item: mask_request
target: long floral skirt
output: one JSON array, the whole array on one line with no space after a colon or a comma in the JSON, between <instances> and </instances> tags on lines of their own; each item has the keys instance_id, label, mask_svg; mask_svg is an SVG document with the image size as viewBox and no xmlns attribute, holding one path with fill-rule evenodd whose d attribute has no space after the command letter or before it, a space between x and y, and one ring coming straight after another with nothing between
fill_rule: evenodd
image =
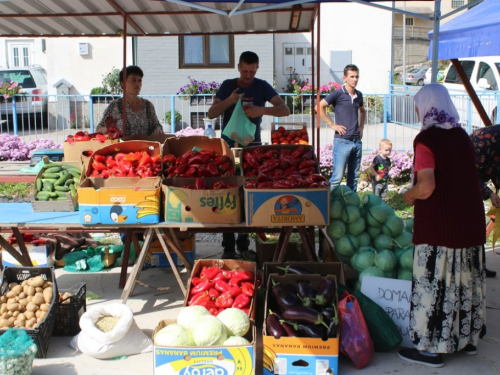
<instances>
[{"instance_id":1,"label":"long floral skirt","mask_svg":"<svg viewBox=\"0 0 500 375\"><path fill-rule=\"evenodd\" d=\"M485 323L485 293L486 285L482 246L458 249L421 244L415 247L413 266L413 274L410 319L410 335L416 348L434 353L452 353L461 350L468 344L477 345L480 333Z\"/></svg>"}]
</instances>

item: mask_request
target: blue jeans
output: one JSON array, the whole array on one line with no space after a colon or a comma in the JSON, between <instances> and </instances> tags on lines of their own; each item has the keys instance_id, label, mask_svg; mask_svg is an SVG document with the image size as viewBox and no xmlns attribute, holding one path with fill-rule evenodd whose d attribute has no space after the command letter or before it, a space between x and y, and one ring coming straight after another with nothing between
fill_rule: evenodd
<instances>
[{"instance_id":1,"label":"blue jeans","mask_svg":"<svg viewBox=\"0 0 500 375\"><path fill-rule=\"evenodd\" d=\"M332 190L336 186L340 184L343 178L346 167L347 167L347 186L355 192L357 191L357 184L360 173L360 165L362 157L362 143L360 137L354 140L350 140L339 138L334 138L333 151L333 169L332 176L330 180Z\"/></svg>"}]
</instances>

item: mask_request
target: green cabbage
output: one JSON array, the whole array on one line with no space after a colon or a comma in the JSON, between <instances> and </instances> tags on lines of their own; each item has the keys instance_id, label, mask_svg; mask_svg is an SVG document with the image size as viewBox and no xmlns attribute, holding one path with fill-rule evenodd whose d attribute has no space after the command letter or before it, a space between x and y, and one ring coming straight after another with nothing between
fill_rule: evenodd
<instances>
[{"instance_id":1,"label":"green cabbage","mask_svg":"<svg viewBox=\"0 0 500 375\"><path fill-rule=\"evenodd\" d=\"M226 329L220 320L215 317L211 315L205 315L201 316L193 327L191 331L193 336L194 342L197 346L203 346L222 345L227 338L227 334Z\"/></svg>"},{"instance_id":2,"label":"green cabbage","mask_svg":"<svg viewBox=\"0 0 500 375\"><path fill-rule=\"evenodd\" d=\"M191 331L193 327L200 317L206 315L210 314L208 310L204 306L194 305L192 306L188 306L181 309L177 318L177 324L182 326Z\"/></svg>"},{"instance_id":3,"label":"green cabbage","mask_svg":"<svg viewBox=\"0 0 500 375\"><path fill-rule=\"evenodd\" d=\"M155 345L160 346L194 346L195 344L191 332L182 326L177 324L171 324L161 329L161 330L154 335L154 341Z\"/></svg>"},{"instance_id":4,"label":"green cabbage","mask_svg":"<svg viewBox=\"0 0 500 375\"><path fill-rule=\"evenodd\" d=\"M243 337L237 336L231 336L222 344L225 346L247 345L251 344L250 343L248 340Z\"/></svg>"},{"instance_id":5,"label":"green cabbage","mask_svg":"<svg viewBox=\"0 0 500 375\"><path fill-rule=\"evenodd\" d=\"M217 315L217 319L220 320L227 330L229 336L244 336L248 331L250 327L250 322L249 318L247 314L241 310L237 308L227 308L221 312Z\"/></svg>"}]
</instances>

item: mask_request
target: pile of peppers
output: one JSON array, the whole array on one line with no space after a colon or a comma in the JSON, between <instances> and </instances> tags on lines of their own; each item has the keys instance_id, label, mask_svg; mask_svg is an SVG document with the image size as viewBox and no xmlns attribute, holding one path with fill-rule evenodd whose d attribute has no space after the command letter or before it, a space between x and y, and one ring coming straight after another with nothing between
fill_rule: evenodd
<instances>
[{"instance_id":1,"label":"pile of peppers","mask_svg":"<svg viewBox=\"0 0 500 375\"><path fill-rule=\"evenodd\" d=\"M214 150L190 150L179 156L175 156L174 154L168 154L163 157L164 176L169 178L176 177L190 178L203 177L229 176L234 174L234 166L230 158L226 155L220 155Z\"/></svg>"},{"instance_id":2,"label":"pile of peppers","mask_svg":"<svg viewBox=\"0 0 500 375\"><path fill-rule=\"evenodd\" d=\"M161 159L161 155L151 156L145 151L140 152L133 152L127 153L119 152L109 155L94 154L92 163L89 167L92 169L91 176L94 177L106 178L111 177L140 177L142 178L158 176L162 173Z\"/></svg>"},{"instance_id":3,"label":"pile of peppers","mask_svg":"<svg viewBox=\"0 0 500 375\"><path fill-rule=\"evenodd\" d=\"M247 151L243 153L243 169L245 177L257 177L245 180L245 188L250 189L279 189L302 188L329 188L329 183L326 178L317 173L317 164L313 157L313 150L300 146L293 150L287 149L276 150L272 148L268 149L259 147L253 150L253 152Z\"/></svg>"},{"instance_id":4,"label":"pile of peppers","mask_svg":"<svg viewBox=\"0 0 500 375\"><path fill-rule=\"evenodd\" d=\"M227 308L237 308L243 311L248 315L250 311L251 302L254 295L254 274L250 271L241 271L235 270L231 271L222 269L216 266L208 267L204 266L201 271L199 276L192 277L188 301L189 306L196 305L205 306L212 316L217 316L221 312Z\"/></svg>"},{"instance_id":5,"label":"pile of peppers","mask_svg":"<svg viewBox=\"0 0 500 375\"><path fill-rule=\"evenodd\" d=\"M105 135L98 133L91 133L80 131L77 132L73 135L68 135L65 141L72 145L76 142L80 142L87 141L96 140L103 143L109 140L114 140L118 139L122 137L122 135L118 128L114 127L115 126L111 126L107 128L107 134Z\"/></svg>"},{"instance_id":6,"label":"pile of peppers","mask_svg":"<svg viewBox=\"0 0 500 375\"><path fill-rule=\"evenodd\" d=\"M286 337L307 337L320 338L324 340L337 337L337 328L339 321L337 309L335 304L336 288L335 282L327 278L323 278L320 283L318 288L315 290L308 281L302 280L292 284L285 284L277 283L272 287L271 294L273 298L268 298L268 306L270 306L266 320L267 333L275 338Z\"/></svg>"},{"instance_id":7,"label":"pile of peppers","mask_svg":"<svg viewBox=\"0 0 500 375\"><path fill-rule=\"evenodd\" d=\"M183 185L182 188L197 190L205 190L209 189L205 179L201 177L197 177L194 185ZM211 189L214 190L219 190L231 188L238 187L238 185L229 183L225 183L224 181L216 181L213 185Z\"/></svg>"}]
</instances>

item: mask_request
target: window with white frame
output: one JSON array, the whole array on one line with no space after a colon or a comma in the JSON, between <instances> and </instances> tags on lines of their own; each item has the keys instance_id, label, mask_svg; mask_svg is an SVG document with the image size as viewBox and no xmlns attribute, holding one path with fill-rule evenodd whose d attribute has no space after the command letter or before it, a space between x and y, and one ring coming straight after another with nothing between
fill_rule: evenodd
<instances>
[{"instance_id":1,"label":"window with white frame","mask_svg":"<svg viewBox=\"0 0 500 375\"><path fill-rule=\"evenodd\" d=\"M464 5L465 5L465 0L452 0L452 8L458 8Z\"/></svg>"},{"instance_id":2,"label":"window with white frame","mask_svg":"<svg viewBox=\"0 0 500 375\"><path fill-rule=\"evenodd\" d=\"M9 53L9 67L23 67L31 65L31 44L10 44Z\"/></svg>"},{"instance_id":3,"label":"window with white frame","mask_svg":"<svg viewBox=\"0 0 500 375\"><path fill-rule=\"evenodd\" d=\"M179 53L180 59L179 64L180 68L222 68L220 67L234 68L234 39L233 35L207 35L203 36L179 36Z\"/></svg>"},{"instance_id":4,"label":"window with white frame","mask_svg":"<svg viewBox=\"0 0 500 375\"><path fill-rule=\"evenodd\" d=\"M405 25L408 26L414 26L414 18L412 17L406 17L405 21Z\"/></svg>"}]
</instances>

